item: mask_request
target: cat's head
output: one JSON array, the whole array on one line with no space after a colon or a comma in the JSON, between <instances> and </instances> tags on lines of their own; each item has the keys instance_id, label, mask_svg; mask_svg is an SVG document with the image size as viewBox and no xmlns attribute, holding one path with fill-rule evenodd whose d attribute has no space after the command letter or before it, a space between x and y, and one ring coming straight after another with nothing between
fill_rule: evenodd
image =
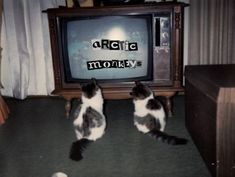
<instances>
[{"instance_id":1,"label":"cat's head","mask_svg":"<svg viewBox=\"0 0 235 177\"><path fill-rule=\"evenodd\" d=\"M143 84L139 81L136 81L135 84L134 88L133 86L131 93L130 91L130 95L134 98L132 99L138 100L142 100L148 97L152 94L152 92L149 87Z\"/></svg>"},{"instance_id":2,"label":"cat's head","mask_svg":"<svg viewBox=\"0 0 235 177\"><path fill-rule=\"evenodd\" d=\"M96 94L100 89L95 79L93 77L90 82L82 85L82 88L81 86L83 96L89 99L95 96Z\"/></svg>"}]
</instances>

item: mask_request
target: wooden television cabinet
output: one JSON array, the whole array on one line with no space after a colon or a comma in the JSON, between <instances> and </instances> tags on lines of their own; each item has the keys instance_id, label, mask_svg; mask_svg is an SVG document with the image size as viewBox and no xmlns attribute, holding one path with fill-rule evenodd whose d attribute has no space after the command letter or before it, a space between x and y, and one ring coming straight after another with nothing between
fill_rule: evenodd
<instances>
[{"instance_id":1,"label":"wooden television cabinet","mask_svg":"<svg viewBox=\"0 0 235 177\"><path fill-rule=\"evenodd\" d=\"M48 9L45 11L48 16L50 34L55 82L55 89L52 94L63 96L67 101L66 106L65 105L67 117L71 108L71 100L74 98L80 98L81 94L81 88L79 83L67 83L65 80L65 75L63 63L63 54L61 54L61 45L58 36L60 36L60 31L58 22L61 17L84 16L95 16L122 15L145 14L152 14L152 27L153 43L150 50L153 59L152 64L152 81L144 81L144 83L148 84L155 94L166 97L166 106L169 116L171 116L171 112L172 106L171 99L178 91L184 91L182 84L183 58L183 44L184 8L189 5L181 2L161 2L159 3L149 3L138 5L111 6L78 8L60 8ZM105 99L125 99L130 98L129 93L134 85L134 81L132 82L104 83L98 84L101 86L103 93ZM164 34L159 32L156 28L156 19L167 16L169 20L169 23L167 27L169 29L167 34L169 38L167 46L156 46L156 34L161 38Z\"/></svg>"}]
</instances>

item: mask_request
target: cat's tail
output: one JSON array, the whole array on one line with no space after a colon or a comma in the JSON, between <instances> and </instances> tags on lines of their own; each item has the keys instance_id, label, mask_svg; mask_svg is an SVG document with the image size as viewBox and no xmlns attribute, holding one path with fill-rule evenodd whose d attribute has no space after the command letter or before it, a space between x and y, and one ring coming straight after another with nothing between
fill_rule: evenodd
<instances>
[{"instance_id":1,"label":"cat's tail","mask_svg":"<svg viewBox=\"0 0 235 177\"><path fill-rule=\"evenodd\" d=\"M70 150L70 157L69 155L70 159L71 159L75 161L79 161L83 159L83 158L82 154L83 152L86 148L90 142L92 142L91 140L85 139L82 139L78 140L74 142L73 143Z\"/></svg>"},{"instance_id":2,"label":"cat's tail","mask_svg":"<svg viewBox=\"0 0 235 177\"><path fill-rule=\"evenodd\" d=\"M183 145L187 144L188 140L183 138L177 138L179 137L169 135L164 132L161 131L156 129L154 129L149 132L147 133L151 136L157 139L158 140L163 141L161 142L167 143L173 145Z\"/></svg>"}]
</instances>

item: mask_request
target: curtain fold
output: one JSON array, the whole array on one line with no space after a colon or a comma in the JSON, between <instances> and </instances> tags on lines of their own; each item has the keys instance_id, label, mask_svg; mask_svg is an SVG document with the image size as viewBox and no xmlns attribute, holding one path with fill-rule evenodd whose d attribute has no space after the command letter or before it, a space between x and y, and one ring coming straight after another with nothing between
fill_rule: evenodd
<instances>
[{"instance_id":1,"label":"curtain fold","mask_svg":"<svg viewBox=\"0 0 235 177\"><path fill-rule=\"evenodd\" d=\"M235 1L233 0L190 0L189 35L189 51L188 64L234 64L235 62L235 31L234 33L235 25Z\"/></svg>"},{"instance_id":2,"label":"curtain fold","mask_svg":"<svg viewBox=\"0 0 235 177\"><path fill-rule=\"evenodd\" d=\"M54 80L52 63L50 41L47 18L47 14L41 12L48 8L52 8L65 5L65 0L16 0L18 1L10 0L4 0L3 24L2 27L2 45L3 49L2 56L2 82L4 86L2 90L2 95L10 96L22 99L26 98L29 95L49 95L54 88Z\"/></svg>"}]
</instances>

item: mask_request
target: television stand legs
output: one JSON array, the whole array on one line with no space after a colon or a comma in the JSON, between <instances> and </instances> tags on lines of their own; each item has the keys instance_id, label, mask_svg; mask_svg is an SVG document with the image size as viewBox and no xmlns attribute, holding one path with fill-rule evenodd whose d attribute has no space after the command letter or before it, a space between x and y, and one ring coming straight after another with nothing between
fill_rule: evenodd
<instances>
[{"instance_id":1,"label":"television stand legs","mask_svg":"<svg viewBox=\"0 0 235 177\"><path fill-rule=\"evenodd\" d=\"M172 117L173 116L172 109L172 104L171 97L166 97L166 109L167 115L168 117Z\"/></svg>"},{"instance_id":2,"label":"television stand legs","mask_svg":"<svg viewBox=\"0 0 235 177\"><path fill-rule=\"evenodd\" d=\"M174 116L173 115L172 110L173 107L172 104L172 100L173 96L178 92L174 91L161 91L163 92L156 91L155 94L157 96L162 96L166 98L165 107L167 116L170 117ZM66 118L69 118L71 109L71 100L74 98L78 98L78 97L71 95L60 95L66 100L65 107L65 114ZM121 99L120 97L119 99Z\"/></svg>"},{"instance_id":3,"label":"television stand legs","mask_svg":"<svg viewBox=\"0 0 235 177\"><path fill-rule=\"evenodd\" d=\"M173 96L175 96L177 92L178 91L166 91L158 92L160 91L156 91L153 93L157 96L161 96L165 98L166 99L165 103L164 107L165 105L165 110L168 117L172 117L173 116L172 109L173 108L172 104L172 100Z\"/></svg>"},{"instance_id":4,"label":"television stand legs","mask_svg":"<svg viewBox=\"0 0 235 177\"><path fill-rule=\"evenodd\" d=\"M66 118L69 118L70 113L71 109L71 99L66 99L65 110L65 114Z\"/></svg>"},{"instance_id":5,"label":"television stand legs","mask_svg":"<svg viewBox=\"0 0 235 177\"><path fill-rule=\"evenodd\" d=\"M173 116L172 109L172 104L171 97L166 97L166 109L167 115L168 117L172 117ZM70 114L71 108L71 99L66 99L65 110L66 119L67 117L68 119Z\"/></svg>"},{"instance_id":6,"label":"television stand legs","mask_svg":"<svg viewBox=\"0 0 235 177\"><path fill-rule=\"evenodd\" d=\"M173 116L172 109L172 104L171 97L166 97L166 109L167 115L168 117L172 117ZM70 113L71 109L71 99L66 99L65 110L65 114L66 118L69 118Z\"/></svg>"}]
</instances>

